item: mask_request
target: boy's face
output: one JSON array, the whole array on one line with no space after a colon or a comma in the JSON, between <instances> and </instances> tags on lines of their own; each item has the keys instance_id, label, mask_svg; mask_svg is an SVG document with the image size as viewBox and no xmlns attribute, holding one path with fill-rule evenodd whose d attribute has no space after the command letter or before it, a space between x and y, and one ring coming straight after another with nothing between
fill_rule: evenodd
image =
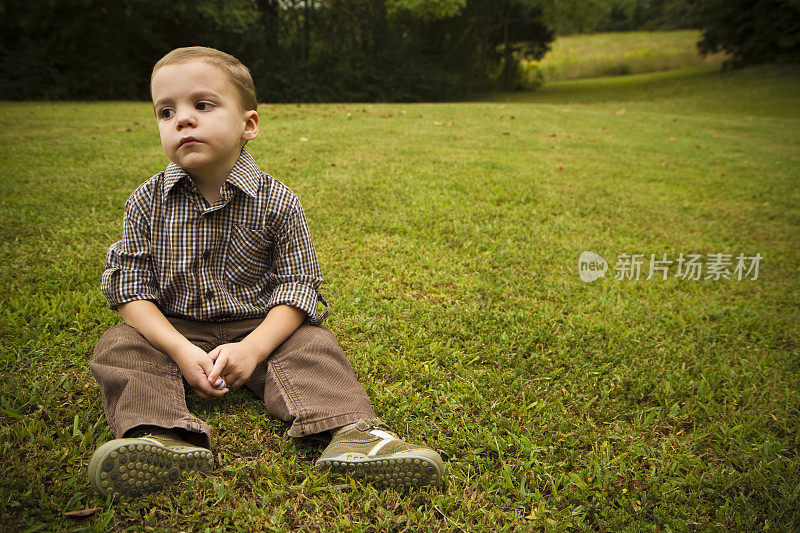
<instances>
[{"instance_id":1,"label":"boy's face","mask_svg":"<svg viewBox=\"0 0 800 533\"><path fill-rule=\"evenodd\" d=\"M162 146L168 158L196 178L216 180L224 178L238 159L244 141L254 139L258 133L258 113L252 110L246 111L242 109L238 93L233 84L223 72L209 63L201 60L192 60L162 67L152 76L151 90Z\"/></svg>"}]
</instances>

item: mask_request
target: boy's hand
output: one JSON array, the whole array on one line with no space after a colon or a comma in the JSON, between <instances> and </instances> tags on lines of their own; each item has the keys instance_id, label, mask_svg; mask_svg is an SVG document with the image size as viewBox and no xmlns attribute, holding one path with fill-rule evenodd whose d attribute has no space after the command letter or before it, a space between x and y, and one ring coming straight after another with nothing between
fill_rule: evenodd
<instances>
[{"instance_id":1,"label":"boy's hand","mask_svg":"<svg viewBox=\"0 0 800 533\"><path fill-rule=\"evenodd\" d=\"M225 381L228 387L237 388L245 384L252 374L259 362L258 353L251 350L242 342L222 344L207 354L210 360L214 361L213 368L209 374L207 380L210 385L215 386L221 383L220 378L223 371Z\"/></svg>"},{"instance_id":2,"label":"boy's hand","mask_svg":"<svg viewBox=\"0 0 800 533\"><path fill-rule=\"evenodd\" d=\"M192 345L180 354L177 360L180 369L185 379L198 395L205 399L216 397L220 397L227 393L230 389L226 388L218 390L213 387L209 381L208 376L214 367L214 362L205 351L196 346Z\"/></svg>"}]
</instances>

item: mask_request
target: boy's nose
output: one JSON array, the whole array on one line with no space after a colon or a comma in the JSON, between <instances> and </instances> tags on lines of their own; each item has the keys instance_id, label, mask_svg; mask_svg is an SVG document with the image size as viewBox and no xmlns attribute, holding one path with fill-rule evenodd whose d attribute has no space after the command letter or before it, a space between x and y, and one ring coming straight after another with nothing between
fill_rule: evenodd
<instances>
[{"instance_id":1,"label":"boy's nose","mask_svg":"<svg viewBox=\"0 0 800 533\"><path fill-rule=\"evenodd\" d=\"M192 126L196 125L194 114L190 112L185 112L178 115L177 125L178 129L182 129L188 126Z\"/></svg>"}]
</instances>

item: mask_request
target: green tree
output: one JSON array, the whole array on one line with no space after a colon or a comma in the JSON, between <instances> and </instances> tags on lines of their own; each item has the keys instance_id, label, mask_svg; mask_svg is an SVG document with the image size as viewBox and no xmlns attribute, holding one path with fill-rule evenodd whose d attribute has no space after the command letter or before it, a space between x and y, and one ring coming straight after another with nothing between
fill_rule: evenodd
<instances>
[{"instance_id":1,"label":"green tree","mask_svg":"<svg viewBox=\"0 0 800 533\"><path fill-rule=\"evenodd\" d=\"M542 9L539 2L534 0L498 0L491 2L493 15L486 12L489 45L502 54L502 68L500 76L502 89L509 90L515 88L515 80L518 74L518 62L515 57L515 53L528 55L536 59L543 57L555 35L553 31L545 25L542 19Z\"/></svg>"},{"instance_id":2,"label":"green tree","mask_svg":"<svg viewBox=\"0 0 800 533\"><path fill-rule=\"evenodd\" d=\"M147 82L153 63L173 47L200 44L237 51L246 61L258 46L246 46L247 42L259 36L262 32L253 32L257 15L249 0L229 0L221 10L214 0L174 0L168 3L157 0L117 0L110 2L99 0L1 0L0 5L0 97L8 99L52 98L75 98L80 99L107 98L128 99L149 97Z\"/></svg>"},{"instance_id":3,"label":"green tree","mask_svg":"<svg viewBox=\"0 0 800 533\"><path fill-rule=\"evenodd\" d=\"M149 74L154 62L168 51L178 46L205 45L231 52L250 67L261 101L380 100L440 100L462 97L498 82L512 87L520 54L541 57L554 35L543 22L539 0L224 0L114 0L0 0L0 98L147 99Z\"/></svg>"},{"instance_id":4,"label":"green tree","mask_svg":"<svg viewBox=\"0 0 800 533\"><path fill-rule=\"evenodd\" d=\"M590 33L594 31L599 23L611 12L615 5L622 4L629 4L633 1L595 0L541 0L538 4L541 8L544 22L559 35L567 35L577 33Z\"/></svg>"},{"instance_id":5,"label":"green tree","mask_svg":"<svg viewBox=\"0 0 800 533\"><path fill-rule=\"evenodd\" d=\"M722 50L730 54L731 58L725 65L734 67L767 62L800 62L800 0L700 0L699 11L699 21L704 30L702 39L698 44L700 51L705 54Z\"/></svg>"}]
</instances>

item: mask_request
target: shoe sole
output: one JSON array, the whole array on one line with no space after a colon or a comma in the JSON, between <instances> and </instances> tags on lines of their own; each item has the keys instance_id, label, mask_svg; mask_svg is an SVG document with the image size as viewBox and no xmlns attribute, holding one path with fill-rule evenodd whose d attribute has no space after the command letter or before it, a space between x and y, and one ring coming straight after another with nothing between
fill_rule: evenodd
<instances>
[{"instance_id":1,"label":"shoe sole","mask_svg":"<svg viewBox=\"0 0 800 533\"><path fill-rule=\"evenodd\" d=\"M102 445L93 453L89 466L89 478L92 485L101 493L105 495L111 494L115 497L134 497L148 492L157 491L192 474L208 470L213 467L213 457L210 451L202 448L189 448L185 451L178 451L131 438L113 440Z\"/></svg>"},{"instance_id":2,"label":"shoe sole","mask_svg":"<svg viewBox=\"0 0 800 533\"><path fill-rule=\"evenodd\" d=\"M327 470L359 480L367 481L381 487L407 488L412 487L422 487L438 483L441 479L443 465L431 458L421 455L395 455L370 457L360 454L347 453L340 455L320 458L314 468L318 470Z\"/></svg>"}]
</instances>

